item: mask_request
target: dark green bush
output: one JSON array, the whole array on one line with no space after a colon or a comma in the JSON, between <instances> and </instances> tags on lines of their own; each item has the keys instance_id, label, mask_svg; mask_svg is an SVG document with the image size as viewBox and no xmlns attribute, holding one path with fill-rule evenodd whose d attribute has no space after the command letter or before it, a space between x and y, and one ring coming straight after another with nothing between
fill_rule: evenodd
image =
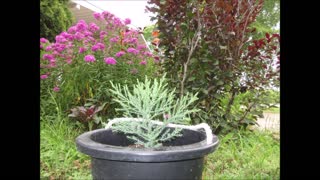
<instances>
[{"instance_id":1,"label":"dark green bush","mask_svg":"<svg viewBox=\"0 0 320 180\"><path fill-rule=\"evenodd\" d=\"M50 42L54 41L55 36L63 31L64 31L68 30L66 29L71 26L73 22L73 18L72 14L68 8L69 0L40 0L40 37L42 37L47 38Z\"/></svg>"}]
</instances>

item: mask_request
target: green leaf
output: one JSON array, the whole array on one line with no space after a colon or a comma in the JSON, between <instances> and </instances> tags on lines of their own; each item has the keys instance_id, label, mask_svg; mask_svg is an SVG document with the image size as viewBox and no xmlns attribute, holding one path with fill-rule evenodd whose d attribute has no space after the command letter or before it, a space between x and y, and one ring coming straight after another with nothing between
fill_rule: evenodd
<instances>
[{"instance_id":1,"label":"green leaf","mask_svg":"<svg viewBox=\"0 0 320 180\"><path fill-rule=\"evenodd\" d=\"M100 124L98 123L102 122L102 118L98 116L96 116L94 117L94 121L96 124Z\"/></svg>"},{"instance_id":2,"label":"green leaf","mask_svg":"<svg viewBox=\"0 0 320 180\"><path fill-rule=\"evenodd\" d=\"M217 85L223 85L224 84L223 81L219 80L216 84Z\"/></svg>"},{"instance_id":3,"label":"green leaf","mask_svg":"<svg viewBox=\"0 0 320 180\"><path fill-rule=\"evenodd\" d=\"M160 0L160 4L163 5L166 3L166 0Z\"/></svg>"},{"instance_id":4,"label":"green leaf","mask_svg":"<svg viewBox=\"0 0 320 180\"><path fill-rule=\"evenodd\" d=\"M188 25L187 24L183 22L183 23L180 24L181 29L184 31L186 31L188 29Z\"/></svg>"},{"instance_id":5,"label":"green leaf","mask_svg":"<svg viewBox=\"0 0 320 180\"><path fill-rule=\"evenodd\" d=\"M231 72L227 72L226 75L228 77L233 77L233 73Z\"/></svg>"},{"instance_id":6,"label":"green leaf","mask_svg":"<svg viewBox=\"0 0 320 180\"><path fill-rule=\"evenodd\" d=\"M188 18L192 18L194 15L195 14L190 11L187 11L187 16Z\"/></svg>"},{"instance_id":7,"label":"green leaf","mask_svg":"<svg viewBox=\"0 0 320 180\"><path fill-rule=\"evenodd\" d=\"M210 62L212 60L206 59L201 59L201 62Z\"/></svg>"},{"instance_id":8,"label":"green leaf","mask_svg":"<svg viewBox=\"0 0 320 180\"><path fill-rule=\"evenodd\" d=\"M84 105L85 107L89 107L93 105L93 103L89 102L90 103L85 103Z\"/></svg>"},{"instance_id":9,"label":"green leaf","mask_svg":"<svg viewBox=\"0 0 320 180\"><path fill-rule=\"evenodd\" d=\"M195 80L197 78L193 76L191 77L189 77L188 80L190 82Z\"/></svg>"},{"instance_id":10,"label":"green leaf","mask_svg":"<svg viewBox=\"0 0 320 180\"><path fill-rule=\"evenodd\" d=\"M215 65L215 66L219 64L219 61L217 60L213 60L213 65Z\"/></svg>"},{"instance_id":11,"label":"green leaf","mask_svg":"<svg viewBox=\"0 0 320 180\"><path fill-rule=\"evenodd\" d=\"M208 90L204 89L202 89L202 92L207 95L208 94Z\"/></svg>"},{"instance_id":12,"label":"green leaf","mask_svg":"<svg viewBox=\"0 0 320 180\"><path fill-rule=\"evenodd\" d=\"M218 99L222 96L221 95L216 93L212 95L214 96L212 97L216 97L214 98Z\"/></svg>"}]
</instances>

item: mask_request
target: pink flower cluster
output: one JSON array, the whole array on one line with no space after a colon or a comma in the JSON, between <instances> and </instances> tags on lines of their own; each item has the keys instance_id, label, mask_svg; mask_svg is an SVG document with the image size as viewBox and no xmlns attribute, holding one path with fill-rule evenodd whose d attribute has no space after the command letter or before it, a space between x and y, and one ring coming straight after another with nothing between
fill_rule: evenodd
<instances>
[{"instance_id":1,"label":"pink flower cluster","mask_svg":"<svg viewBox=\"0 0 320 180\"><path fill-rule=\"evenodd\" d=\"M118 52L116 53L116 57L120 57L124 55L125 54L127 54L123 51Z\"/></svg>"},{"instance_id":2,"label":"pink flower cluster","mask_svg":"<svg viewBox=\"0 0 320 180\"><path fill-rule=\"evenodd\" d=\"M152 53L147 49L145 44L139 44L138 39L140 35L138 30L129 29L126 25L131 24L131 20L128 18L123 21L112 14L108 12L104 12L100 13L94 13L93 15L95 19L101 22L102 26L99 26L92 22L88 24L82 19L78 23L71 27L65 32L61 33L55 37L55 43L50 43L46 38L40 38L40 47L43 52L42 54L40 68L41 66L41 72L40 79L44 80L48 78L51 71L58 67L75 63L85 62L86 65L90 64L94 65L101 61L108 65L124 64L123 65L131 66L130 73L135 74L139 72L133 67L136 66L146 65L149 58L153 57ZM60 91L60 87L56 86L52 89L56 92Z\"/></svg>"},{"instance_id":3,"label":"pink flower cluster","mask_svg":"<svg viewBox=\"0 0 320 180\"><path fill-rule=\"evenodd\" d=\"M112 57L108 57L104 59L106 64L114 65L118 62Z\"/></svg>"},{"instance_id":4,"label":"pink flower cluster","mask_svg":"<svg viewBox=\"0 0 320 180\"><path fill-rule=\"evenodd\" d=\"M54 93L55 92L59 92L60 90L60 88L56 86L53 88Z\"/></svg>"},{"instance_id":5,"label":"pink flower cluster","mask_svg":"<svg viewBox=\"0 0 320 180\"><path fill-rule=\"evenodd\" d=\"M139 52L140 51L133 48L132 49L131 47L127 49L127 52L137 55Z\"/></svg>"},{"instance_id":6,"label":"pink flower cluster","mask_svg":"<svg viewBox=\"0 0 320 180\"><path fill-rule=\"evenodd\" d=\"M47 79L48 77L48 75L44 74L45 75L41 75L40 78L41 79Z\"/></svg>"},{"instance_id":7,"label":"pink flower cluster","mask_svg":"<svg viewBox=\"0 0 320 180\"><path fill-rule=\"evenodd\" d=\"M96 44L93 46L92 46L91 50L94 52L99 50L103 51L105 49L105 45L102 43L98 43Z\"/></svg>"},{"instance_id":8,"label":"pink flower cluster","mask_svg":"<svg viewBox=\"0 0 320 180\"><path fill-rule=\"evenodd\" d=\"M94 62L96 60L94 56L92 55L86 55L84 58L85 61L88 62Z\"/></svg>"},{"instance_id":9,"label":"pink flower cluster","mask_svg":"<svg viewBox=\"0 0 320 180\"><path fill-rule=\"evenodd\" d=\"M127 17L124 21L125 26L126 25L131 24L131 20L128 18Z\"/></svg>"},{"instance_id":10,"label":"pink flower cluster","mask_svg":"<svg viewBox=\"0 0 320 180\"><path fill-rule=\"evenodd\" d=\"M49 41L48 40L44 38L40 38L40 43L48 43Z\"/></svg>"}]
</instances>

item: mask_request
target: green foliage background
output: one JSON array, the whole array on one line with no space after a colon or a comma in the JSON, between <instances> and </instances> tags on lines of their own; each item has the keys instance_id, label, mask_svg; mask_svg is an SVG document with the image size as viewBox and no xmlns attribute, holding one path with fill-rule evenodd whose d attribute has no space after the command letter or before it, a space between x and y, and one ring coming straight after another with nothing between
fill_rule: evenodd
<instances>
[{"instance_id":1,"label":"green foliage background","mask_svg":"<svg viewBox=\"0 0 320 180\"><path fill-rule=\"evenodd\" d=\"M259 38L260 38L264 37L265 33L279 33L279 29L276 29L277 24L280 23L280 0L264 0L263 8L262 11L256 19L256 22L253 23L251 27L255 28L257 29L257 33L256 37Z\"/></svg>"},{"instance_id":2,"label":"green foliage background","mask_svg":"<svg viewBox=\"0 0 320 180\"><path fill-rule=\"evenodd\" d=\"M65 31L71 26L74 21L72 14L68 8L69 0L40 0L40 37L42 37L47 38L50 42L54 41L55 36L63 31Z\"/></svg>"}]
</instances>

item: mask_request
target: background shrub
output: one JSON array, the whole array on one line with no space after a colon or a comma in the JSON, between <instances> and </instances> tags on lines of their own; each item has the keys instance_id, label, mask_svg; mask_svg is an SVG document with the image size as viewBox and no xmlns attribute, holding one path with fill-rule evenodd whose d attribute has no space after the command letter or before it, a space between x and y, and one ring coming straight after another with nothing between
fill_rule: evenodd
<instances>
[{"instance_id":1,"label":"background shrub","mask_svg":"<svg viewBox=\"0 0 320 180\"><path fill-rule=\"evenodd\" d=\"M40 0L40 37L44 37L51 41L54 41L55 36L61 32L66 31L68 27L70 27L73 22L73 18L72 14L68 8L69 0Z\"/></svg>"},{"instance_id":2,"label":"background shrub","mask_svg":"<svg viewBox=\"0 0 320 180\"><path fill-rule=\"evenodd\" d=\"M255 36L257 32L251 25L256 19L262 9L264 1L260 0L231 1L217 0L209 0L205 1L195 0L188 1L184 0L174 1L151 0L150 4L155 5L148 7L149 11L157 13L155 17L160 33L160 45L163 50L162 63L163 70L167 73L171 81L171 85L177 88L177 95L181 96L187 92L199 92L199 96L198 107L202 109L202 112L192 118L195 124L204 121L212 125L216 134L222 131L227 132L233 129L238 129L249 124L253 123L260 114L264 106L251 105L261 101L259 99L264 90L279 85L279 69L280 57L279 46L280 36L277 34L271 34L265 33L263 37ZM235 112L235 99L248 91L253 92L252 96L247 96L246 101L241 104L247 107L245 114L240 108ZM256 37L260 39L253 39Z\"/></svg>"}]
</instances>

